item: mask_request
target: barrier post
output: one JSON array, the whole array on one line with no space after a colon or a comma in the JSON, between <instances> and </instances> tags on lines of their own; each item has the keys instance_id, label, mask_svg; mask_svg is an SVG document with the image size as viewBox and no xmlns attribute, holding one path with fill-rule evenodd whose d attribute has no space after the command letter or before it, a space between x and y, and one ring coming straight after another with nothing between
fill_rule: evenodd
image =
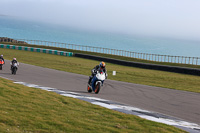
<instances>
[{"instance_id":1,"label":"barrier post","mask_svg":"<svg viewBox=\"0 0 200 133\"><path fill-rule=\"evenodd\" d=\"M190 56L189 59L188 64L190 64Z\"/></svg>"},{"instance_id":2,"label":"barrier post","mask_svg":"<svg viewBox=\"0 0 200 133\"><path fill-rule=\"evenodd\" d=\"M194 61L194 56L192 59L192 66Z\"/></svg>"}]
</instances>

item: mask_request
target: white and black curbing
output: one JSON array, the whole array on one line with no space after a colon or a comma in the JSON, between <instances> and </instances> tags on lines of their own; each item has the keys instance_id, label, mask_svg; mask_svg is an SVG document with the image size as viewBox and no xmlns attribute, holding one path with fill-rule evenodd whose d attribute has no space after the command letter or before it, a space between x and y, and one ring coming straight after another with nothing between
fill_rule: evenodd
<instances>
[{"instance_id":1,"label":"white and black curbing","mask_svg":"<svg viewBox=\"0 0 200 133\"><path fill-rule=\"evenodd\" d=\"M10 45L4 44L0 44L0 48L12 49L19 50L27 51L36 52L44 53L57 55L66 56L73 56L73 53L71 52L61 51L49 49L37 48L33 47L21 46Z\"/></svg>"}]
</instances>

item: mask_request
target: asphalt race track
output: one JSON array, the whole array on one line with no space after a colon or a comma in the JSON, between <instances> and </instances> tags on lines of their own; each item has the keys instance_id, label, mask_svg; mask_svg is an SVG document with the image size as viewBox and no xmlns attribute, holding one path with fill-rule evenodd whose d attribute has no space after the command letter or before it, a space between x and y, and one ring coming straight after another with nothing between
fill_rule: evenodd
<instances>
[{"instance_id":1,"label":"asphalt race track","mask_svg":"<svg viewBox=\"0 0 200 133\"><path fill-rule=\"evenodd\" d=\"M91 93L91 94L87 92L87 86L88 76L70 73L31 65L25 64L20 63L20 65L16 75L11 74L9 61L6 61L6 63L3 67L3 71L0 71L0 76L15 80L16 81L20 81L28 83L35 84L48 87L56 88L60 90L70 91L104 99L115 101L121 103L135 107L164 114L179 118L189 122L192 122L200 125L200 93L195 93L175 90L163 88L148 86L129 83L110 80L109 81L109 77L104 83L103 87L98 94Z\"/></svg>"}]
</instances>

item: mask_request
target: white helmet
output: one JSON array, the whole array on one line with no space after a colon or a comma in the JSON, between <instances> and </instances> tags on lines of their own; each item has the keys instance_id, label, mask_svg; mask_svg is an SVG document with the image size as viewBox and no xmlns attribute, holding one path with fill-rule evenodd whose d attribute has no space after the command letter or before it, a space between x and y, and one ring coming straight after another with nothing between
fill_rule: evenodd
<instances>
[{"instance_id":1,"label":"white helmet","mask_svg":"<svg viewBox=\"0 0 200 133\"><path fill-rule=\"evenodd\" d=\"M16 60L16 58L13 58L13 60Z\"/></svg>"},{"instance_id":2,"label":"white helmet","mask_svg":"<svg viewBox=\"0 0 200 133\"><path fill-rule=\"evenodd\" d=\"M3 57L3 55L0 56Z\"/></svg>"}]
</instances>

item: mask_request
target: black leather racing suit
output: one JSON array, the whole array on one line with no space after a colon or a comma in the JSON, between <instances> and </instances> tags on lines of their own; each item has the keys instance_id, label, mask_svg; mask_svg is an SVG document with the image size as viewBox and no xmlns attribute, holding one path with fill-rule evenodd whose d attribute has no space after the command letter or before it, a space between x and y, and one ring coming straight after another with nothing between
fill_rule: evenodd
<instances>
[{"instance_id":1,"label":"black leather racing suit","mask_svg":"<svg viewBox=\"0 0 200 133\"><path fill-rule=\"evenodd\" d=\"M17 60L12 60L11 63L11 69L12 71L12 67L14 63L18 63Z\"/></svg>"},{"instance_id":2,"label":"black leather racing suit","mask_svg":"<svg viewBox=\"0 0 200 133\"><path fill-rule=\"evenodd\" d=\"M107 71L105 67L103 68L100 67L100 65L98 65L94 67L91 71L92 75L91 73L91 77L90 75L89 78L88 84L90 85L92 79L98 70L100 70L101 69L107 76L106 72L107 74Z\"/></svg>"}]
</instances>

